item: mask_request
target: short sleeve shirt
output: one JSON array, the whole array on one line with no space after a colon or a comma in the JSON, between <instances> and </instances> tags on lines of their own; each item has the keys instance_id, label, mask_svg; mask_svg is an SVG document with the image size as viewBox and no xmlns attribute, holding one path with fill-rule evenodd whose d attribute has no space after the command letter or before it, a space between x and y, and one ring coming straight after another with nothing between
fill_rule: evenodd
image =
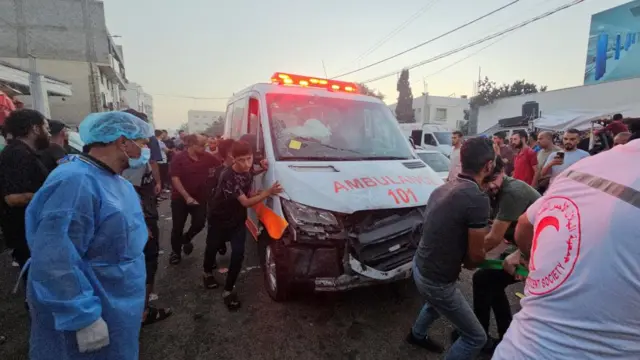
<instances>
[{"instance_id":1,"label":"short sleeve shirt","mask_svg":"<svg viewBox=\"0 0 640 360\"><path fill-rule=\"evenodd\" d=\"M211 179L214 176L215 170L222 164L217 158L208 153L204 153L198 156L197 160L190 157L188 151L182 151L174 156L171 163L170 172L172 177L178 177L187 193L201 204L205 204L209 196ZM172 199L182 199L182 195L173 187Z\"/></svg>"},{"instance_id":2,"label":"short sleeve shirt","mask_svg":"<svg viewBox=\"0 0 640 360\"><path fill-rule=\"evenodd\" d=\"M162 152L160 147L159 140L155 137L150 137L148 146L150 150L151 154L150 160L153 161L157 162L161 162L163 159Z\"/></svg>"},{"instance_id":3,"label":"short sleeve shirt","mask_svg":"<svg viewBox=\"0 0 640 360\"><path fill-rule=\"evenodd\" d=\"M453 283L458 279L463 261L468 249L468 228L485 228L488 224L490 209L489 199L474 180L459 174L458 177L435 189L428 201L425 211L425 221L423 225L423 234L416 253L416 264L422 276L432 281L445 284Z\"/></svg>"},{"instance_id":4,"label":"short sleeve shirt","mask_svg":"<svg viewBox=\"0 0 640 360\"><path fill-rule=\"evenodd\" d=\"M44 183L49 173L48 169L40 160L35 151L23 142L19 140L13 140L0 154L0 201L4 210L5 223L16 236L24 236L25 216L26 207L8 207L3 198L8 195L27 193L36 193Z\"/></svg>"},{"instance_id":5,"label":"short sleeve shirt","mask_svg":"<svg viewBox=\"0 0 640 360\"><path fill-rule=\"evenodd\" d=\"M211 220L218 228L232 228L244 225L247 215L247 209L238 201L238 197L243 195L250 197L251 188L252 188L253 177L251 172L241 173L234 171L232 167L224 167L220 174L220 178L214 194L211 206Z\"/></svg>"},{"instance_id":6,"label":"short sleeve shirt","mask_svg":"<svg viewBox=\"0 0 640 360\"><path fill-rule=\"evenodd\" d=\"M640 267L637 262L640 252L640 208L637 200L640 196L640 167L632 166L640 156L640 140L635 140L578 162L566 172L558 176L544 195L527 209L527 216L534 229L528 277L525 288L526 297L521 301L522 309L515 315L507 333L494 354L493 360L523 359L528 360L583 359L587 360L640 359L640 312L638 308L640 293Z\"/></svg>"},{"instance_id":7,"label":"short sleeve shirt","mask_svg":"<svg viewBox=\"0 0 640 360\"><path fill-rule=\"evenodd\" d=\"M527 208L539 198L540 194L533 188L524 182L510 177L505 176L497 201L497 213L495 219L497 220L511 223L505 234L505 239L513 242L515 227L520 216L526 212Z\"/></svg>"},{"instance_id":8,"label":"short sleeve shirt","mask_svg":"<svg viewBox=\"0 0 640 360\"><path fill-rule=\"evenodd\" d=\"M513 178L520 180L524 182L530 186L533 182L535 173L534 168L536 168L538 163L536 154L530 147L525 147L514 156L514 167Z\"/></svg>"},{"instance_id":9,"label":"short sleeve shirt","mask_svg":"<svg viewBox=\"0 0 640 360\"><path fill-rule=\"evenodd\" d=\"M561 173L568 168L582 159L589 157L589 153L583 150L577 149L573 151L564 151L564 160L562 165L556 165L551 168L551 182ZM551 162L556 156L557 152L554 152L549 155L545 164L545 166Z\"/></svg>"},{"instance_id":10,"label":"short sleeve shirt","mask_svg":"<svg viewBox=\"0 0 640 360\"><path fill-rule=\"evenodd\" d=\"M166 149L168 149L166 144L164 142L160 141L158 141L159 146L160 148L162 160L157 162L165 164L167 163L167 158Z\"/></svg>"},{"instance_id":11,"label":"short sleeve shirt","mask_svg":"<svg viewBox=\"0 0 640 360\"><path fill-rule=\"evenodd\" d=\"M502 159L507 161L504 168L505 168L505 173L510 176L513 174L514 169L513 160L514 156L513 151L510 146L504 145L500 147L500 156Z\"/></svg>"}]
</instances>

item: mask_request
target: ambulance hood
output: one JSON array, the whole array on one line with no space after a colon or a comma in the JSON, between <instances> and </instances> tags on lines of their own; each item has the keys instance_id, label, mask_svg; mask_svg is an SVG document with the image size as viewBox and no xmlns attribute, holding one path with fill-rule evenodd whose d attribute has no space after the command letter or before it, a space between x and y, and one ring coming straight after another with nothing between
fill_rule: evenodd
<instances>
[{"instance_id":1,"label":"ambulance hood","mask_svg":"<svg viewBox=\"0 0 640 360\"><path fill-rule=\"evenodd\" d=\"M341 213L350 214L357 211L406 207L425 206L433 190L444 182L433 170L417 160L368 161L320 162L278 162L274 166L278 180L284 189L283 197L307 206Z\"/></svg>"}]
</instances>

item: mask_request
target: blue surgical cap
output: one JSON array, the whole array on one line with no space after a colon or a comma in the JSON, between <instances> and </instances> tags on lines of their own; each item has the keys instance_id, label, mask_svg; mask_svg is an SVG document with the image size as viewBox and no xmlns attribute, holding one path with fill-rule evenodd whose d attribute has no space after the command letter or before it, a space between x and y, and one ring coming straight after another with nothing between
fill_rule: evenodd
<instances>
[{"instance_id":1,"label":"blue surgical cap","mask_svg":"<svg viewBox=\"0 0 640 360\"><path fill-rule=\"evenodd\" d=\"M88 115L81 123L79 127L79 132L81 139L85 145L96 143L110 143L122 136L131 140L149 138L153 136L153 132L152 128L148 123L129 113L118 111L94 113Z\"/></svg>"}]
</instances>

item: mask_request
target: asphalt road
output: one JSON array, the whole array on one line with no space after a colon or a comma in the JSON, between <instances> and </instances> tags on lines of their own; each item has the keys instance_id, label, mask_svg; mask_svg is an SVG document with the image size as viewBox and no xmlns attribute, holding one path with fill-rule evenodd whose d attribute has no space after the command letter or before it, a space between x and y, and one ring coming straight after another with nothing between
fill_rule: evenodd
<instances>
[{"instance_id":1,"label":"asphalt road","mask_svg":"<svg viewBox=\"0 0 640 360\"><path fill-rule=\"evenodd\" d=\"M258 262L255 244L248 242L244 270L238 281L237 289L244 306L237 312L231 314L222 303L221 290L205 290L201 283L201 266L204 247L204 232L194 240L195 251L178 266L168 265L169 250L170 214L161 219L161 247L165 250L160 259L160 267L156 282L156 292L160 298L153 303L159 306L171 306L175 313L172 317L143 329L140 341L140 360L257 359L371 359L405 359L409 358L438 359L442 357L405 344L404 340L422 304L420 297L411 281L350 291L336 294L299 294L287 303L277 303L271 300L264 289L261 270L257 266ZM18 271L10 266L10 258L7 253L0 255L0 337L0 360L27 360L28 346L28 316L22 304L22 297L11 293ZM448 346L452 326L445 320L438 320L431 331L431 336ZM471 300L470 271L462 274L460 287ZM521 285L515 285L507 293L521 290ZM517 298L511 295L512 304L516 307ZM167 203L160 208L166 213ZM227 258L219 261L224 267Z\"/></svg>"}]
</instances>

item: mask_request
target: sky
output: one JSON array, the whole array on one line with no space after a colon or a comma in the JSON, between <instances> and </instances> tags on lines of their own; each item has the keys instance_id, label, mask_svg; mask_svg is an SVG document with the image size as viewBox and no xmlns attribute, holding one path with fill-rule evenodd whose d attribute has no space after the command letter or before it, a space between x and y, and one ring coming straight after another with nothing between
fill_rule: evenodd
<instances>
[{"instance_id":1,"label":"sky","mask_svg":"<svg viewBox=\"0 0 640 360\"><path fill-rule=\"evenodd\" d=\"M255 83L269 82L270 76L277 71L305 75L333 77L380 60L426 41L513 1L509 0L331 0L315 1L293 0L244 0L222 1L200 0L104 0L107 25L117 44L123 45L127 79L139 84L154 97L154 116L157 127L175 129L186 122L188 110L225 110L227 97ZM430 95L447 96L472 95L474 82L480 74L500 83L510 83L520 78L554 89L582 85L591 14L628 2L627 0L586 0L580 4L529 25L506 36L489 47L479 52L488 42L411 70L410 79L414 96L419 96L426 88ZM360 82L393 72L510 27L569 2L571 0L520 0L513 5L470 26L387 62L339 79ZM396 76L366 84L382 92L387 103L396 103ZM389 41L363 57L368 50L390 36ZM415 19L390 38L391 33L411 18ZM186 97L222 99L193 99Z\"/></svg>"}]
</instances>

